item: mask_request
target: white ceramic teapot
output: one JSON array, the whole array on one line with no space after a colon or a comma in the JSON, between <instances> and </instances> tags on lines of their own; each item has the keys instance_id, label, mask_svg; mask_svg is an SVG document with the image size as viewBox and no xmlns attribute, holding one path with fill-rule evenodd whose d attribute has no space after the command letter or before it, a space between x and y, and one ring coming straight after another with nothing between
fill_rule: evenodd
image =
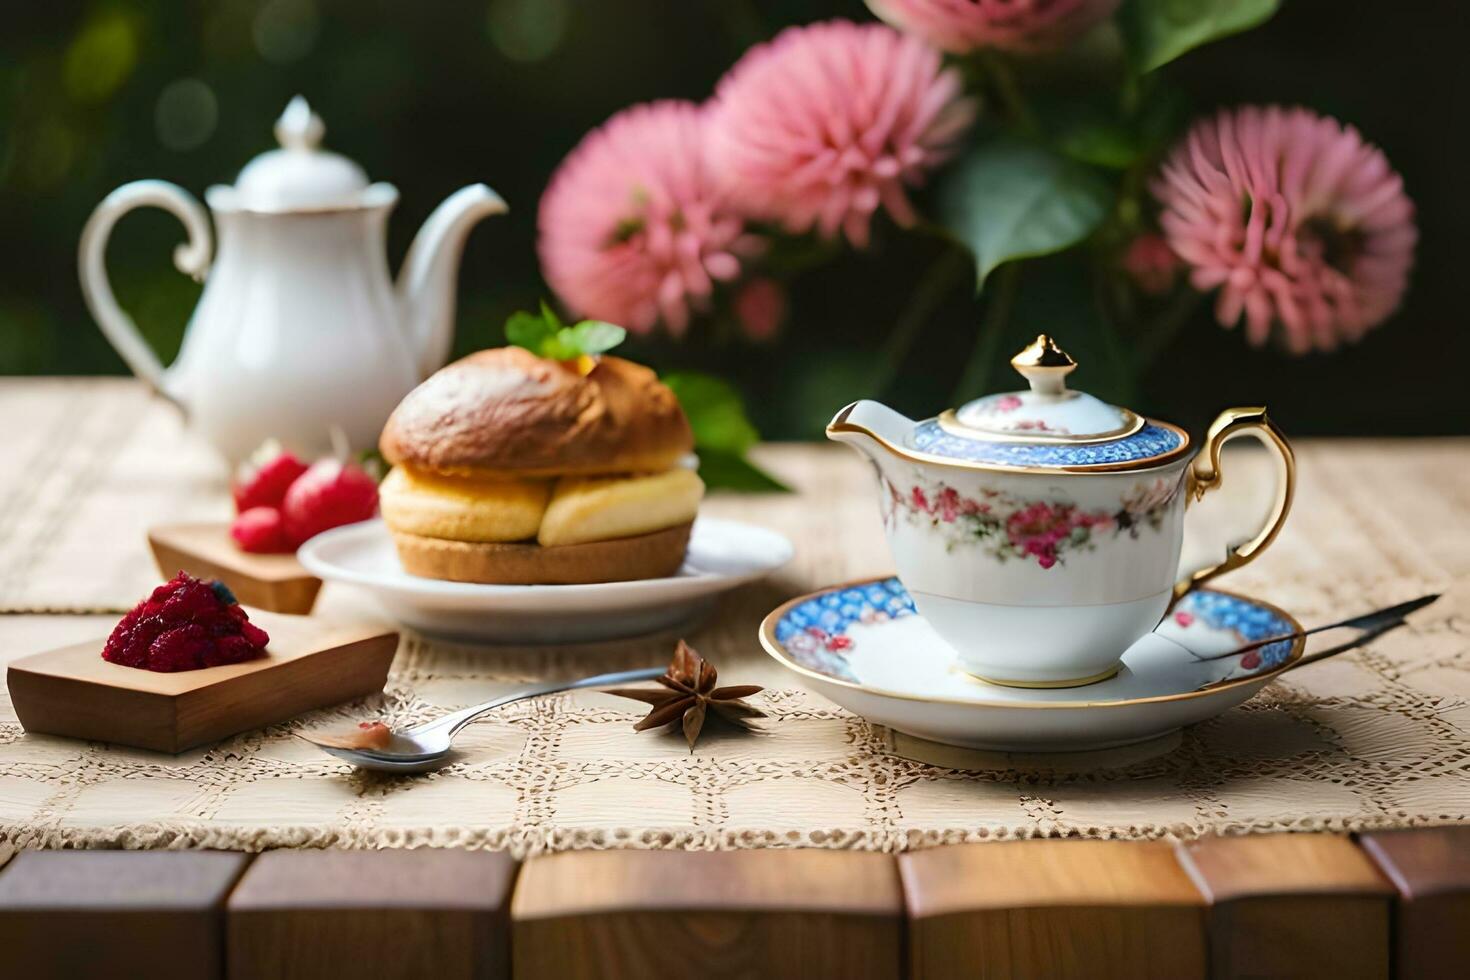
<instances>
[{"instance_id":1,"label":"white ceramic teapot","mask_svg":"<svg viewBox=\"0 0 1470 980\"><path fill-rule=\"evenodd\" d=\"M259 155L242 170L235 185L210 187L206 194L218 237L218 255L211 269L211 236L203 209L186 191L166 181L142 180L119 187L96 208L82 233L79 258L82 289L94 319L134 373L182 408L189 420L227 460L238 461L269 437L308 453L327 451L332 426L340 426L355 449L374 445L386 417L406 393L447 359L452 343L457 269L467 233L481 218L506 211L502 199L482 183L466 187L449 197L430 215L409 249L395 289L386 264L386 220L399 196L393 185L368 182L363 170L345 157L319 149L325 127L301 97L295 98L275 125L280 148ZM104 270L105 243L114 224L126 212L145 204L171 211L186 226L188 241L173 252L176 268L206 283L175 363L166 370L115 299Z\"/></svg>"},{"instance_id":2,"label":"white ceramic teapot","mask_svg":"<svg viewBox=\"0 0 1470 980\"><path fill-rule=\"evenodd\" d=\"M1077 365L1044 334L1012 360L1031 390L994 394L918 423L874 401L859 401L841 410L826 429L830 439L849 443L869 457L878 468L884 524L899 575L919 611L952 647L967 671L991 682L1024 687L1075 687L1113 676L1126 649L1158 624L1172 602L1193 587L1254 558L1274 539L1287 515L1294 492L1295 470L1290 446L1262 407L1228 409L1211 425L1202 452L1194 458L1187 432L1066 388L1065 377ZM1273 505L1259 532L1208 568L1180 571L1185 505L1220 484L1221 446L1238 435L1253 435L1274 450L1280 463Z\"/></svg>"}]
</instances>

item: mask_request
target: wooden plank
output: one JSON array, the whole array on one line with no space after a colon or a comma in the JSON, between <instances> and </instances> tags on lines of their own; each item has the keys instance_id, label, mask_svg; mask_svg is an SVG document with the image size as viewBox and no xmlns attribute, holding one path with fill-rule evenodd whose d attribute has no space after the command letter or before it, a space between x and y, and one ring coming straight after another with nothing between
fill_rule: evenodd
<instances>
[{"instance_id":1,"label":"wooden plank","mask_svg":"<svg viewBox=\"0 0 1470 980\"><path fill-rule=\"evenodd\" d=\"M671 976L788 978L843 977L849 980L892 980L901 974L902 898L893 858L874 852L807 850L703 852L618 850L570 852L534 858L526 863L512 903L514 976L519 980L566 980Z\"/></svg>"},{"instance_id":2,"label":"wooden plank","mask_svg":"<svg viewBox=\"0 0 1470 980\"><path fill-rule=\"evenodd\" d=\"M309 574L293 554L255 554L241 551L230 537L228 522L207 522L155 526L148 529L148 538L157 566L163 578L170 579L181 570L197 577L223 581L243 604L281 613L306 614L311 611L322 584L321 580Z\"/></svg>"},{"instance_id":3,"label":"wooden plank","mask_svg":"<svg viewBox=\"0 0 1470 980\"><path fill-rule=\"evenodd\" d=\"M0 877L0 974L31 980L87 977L207 980L224 976L224 900L248 862L248 855L205 851L25 851L15 857Z\"/></svg>"},{"instance_id":4,"label":"wooden plank","mask_svg":"<svg viewBox=\"0 0 1470 980\"><path fill-rule=\"evenodd\" d=\"M947 846L900 854L899 866L909 913L909 976L915 980L982 977L1042 976L1049 977L1188 978L1205 976L1203 897L1180 868L1170 845L1156 842L1029 840Z\"/></svg>"},{"instance_id":5,"label":"wooden plank","mask_svg":"<svg viewBox=\"0 0 1470 980\"><path fill-rule=\"evenodd\" d=\"M25 730L176 753L241 732L285 721L308 711L380 692L398 647L398 634L377 623L344 623L251 610L250 619L271 635L264 656L241 663L170 673L134 668L101 660L105 636L12 661L7 667L7 682L13 709Z\"/></svg>"},{"instance_id":6,"label":"wooden plank","mask_svg":"<svg viewBox=\"0 0 1470 980\"><path fill-rule=\"evenodd\" d=\"M1210 901L1210 941L1212 972L1217 976L1289 977L1380 978L1389 976L1389 918L1392 889L1368 858L1347 838L1330 834L1282 834L1206 838L1181 845L1181 861Z\"/></svg>"},{"instance_id":7,"label":"wooden plank","mask_svg":"<svg viewBox=\"0 0 1470 980\"><path fill-rule=\"evenodd\" d=\"M1423 978L1460 978L1470 971L1470 826L1450 826L1362 834L1360 845L1399 892L1394 912L1393 957L1395 976Z\"/></svg>"},{"instance_id":8,"label":"wooden plank","mask_svg":"<svg viewBox=\"0 0 1470 980\"><path fill-rule=\"evenodd\" d=\"M509 976L507 907L517 865L508 855L493 852L421 849L370 851L273 851L262 854L243 878L228 902L229 969L231 980L294 980L428 978L448 980L499 978Z\"/></svg>"}]
</instances>

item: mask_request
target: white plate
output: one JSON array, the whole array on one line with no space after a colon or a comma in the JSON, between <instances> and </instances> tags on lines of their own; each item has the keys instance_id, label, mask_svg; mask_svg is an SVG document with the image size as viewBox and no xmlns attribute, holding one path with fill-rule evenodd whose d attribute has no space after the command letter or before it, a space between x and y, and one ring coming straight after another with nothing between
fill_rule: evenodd
<instances>
[{"instance_id":1,"label":"white plate","mask_svg":"<svg viewBox=\"0 0 1470 980\"><path fill-rule=\"evenodd\" d=\"M770 613L761 626L761 640L769 655L800 675L821 694L869 720L924 739L973 748L1020 752L1073 751L1107 748L1146 740L1216 715L1243 702L1301 655L1303 641L1275 643L1250 655L1211 660L1201 658L1228 652L1248 642L1300 629L1294 618L1265 602L1215 590L1199 590L1187 596L1153 633L1136 642L1123 657L1123 668L1110 680L1083 687L1039 690L1002 687L986 683L960 670L955 653L916 611L900 581L890 577L836 586L791 600Z\"/></svg>"},{"instance_id":2,"label":"white plate","mask_svg":"<svg viewBox=\"0 0 1470 980\"><path fill-rule=\"evenodd\" d=\"M703 613L719 593L764 576L786 564L794 554L790 541L778 533L739 522L700 516L693 526L686 562L676 575L660 579L584 585L488 585L437 580L410 575L402 568L389 532L380 519L332 529L303 544L297 557L310 573L326 581L349 583L372 593L390 617L425 633L504 643L571 643L627 637L682 624Z\"/></svg>"}]
</instances>

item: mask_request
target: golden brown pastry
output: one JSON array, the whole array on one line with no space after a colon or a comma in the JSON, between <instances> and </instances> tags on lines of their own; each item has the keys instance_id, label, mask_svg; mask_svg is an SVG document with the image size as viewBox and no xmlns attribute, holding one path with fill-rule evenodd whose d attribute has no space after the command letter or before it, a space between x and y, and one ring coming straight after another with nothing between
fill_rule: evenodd
<instances>
[{"instance_id":1,"label":"golden brown pastry","mask_svg":"<svg viewBox=\"0 0 1470 980\"><path fill-rule=\"evenodd\" d=\"M692 432L675 396L648 368L614 356L602 356L585 376L573 366L545 359L517 346L479 351L445 367L410 392L390 416L380 439L380 450L390 463L441 474L480 477L592 475L662 472L675 466L693 449Z\"/></svg>"},{"instance_id":2,"label":"golden brown pastry","mask_svg":"<svg viewBox=\"0 0 1470 980\"><path fill-rule=\"evenodd\" d=\"M379 441L383 454L394 467L380 488L381 510L405 567L411 574L461 581L509 584L605 582L671 575L680 567L704 487L697 475L683 464L694 446L688 423L672 392L648 369L617 357L603 356L585 370L514 347L480 351L442 369L409 394L392 414Z\"/></svg>"}]
</instances>

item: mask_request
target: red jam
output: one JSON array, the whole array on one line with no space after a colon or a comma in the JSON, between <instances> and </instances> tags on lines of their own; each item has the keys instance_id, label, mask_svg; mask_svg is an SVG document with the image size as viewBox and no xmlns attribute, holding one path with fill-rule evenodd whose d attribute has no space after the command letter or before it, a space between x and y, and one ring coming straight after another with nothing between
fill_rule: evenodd
<instances>
[{"instance_id":1,"label":"red jam","mask_svg":"<svg viewBox=\"0 0 1470 980\"><path fill-rule=\"evenodd\" d=\"M103 659L121 665L161 672L177 672L242 662L262 656L270 636L251 622L228 588L218 581L197 579L181 571L174 579L160 586L122 618L113 630L102 653Z\"/></svg>"}]
</instances>

